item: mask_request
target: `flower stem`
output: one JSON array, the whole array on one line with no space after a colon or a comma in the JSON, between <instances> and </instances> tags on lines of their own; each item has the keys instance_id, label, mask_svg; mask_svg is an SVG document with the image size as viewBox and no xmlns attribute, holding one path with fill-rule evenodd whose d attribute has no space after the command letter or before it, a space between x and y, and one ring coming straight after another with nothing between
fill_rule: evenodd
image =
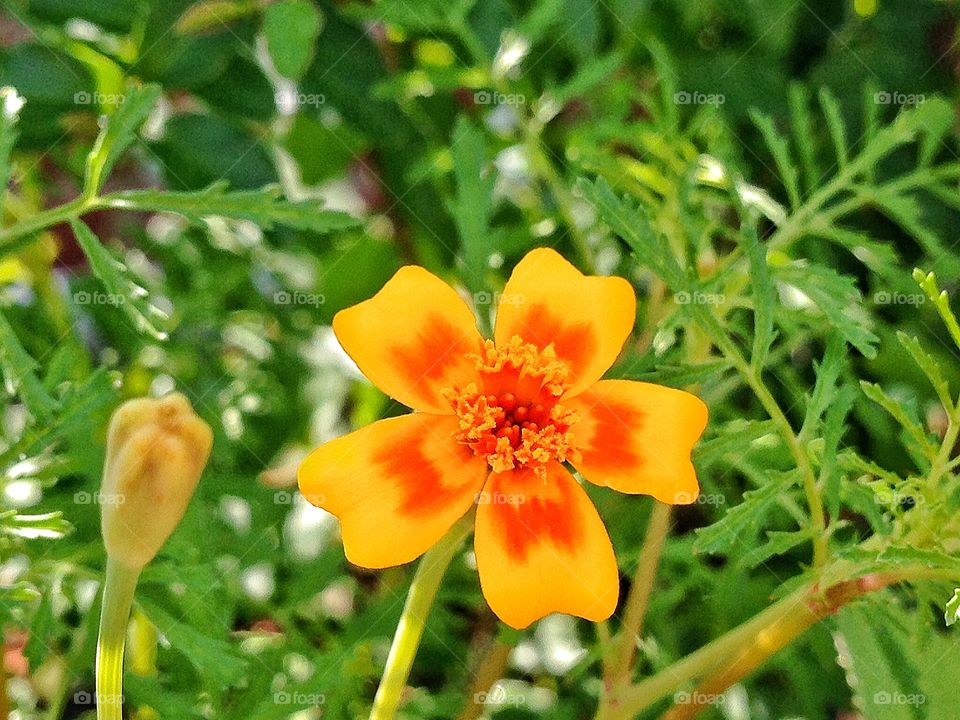
<instances>
[{"instance_id":1,"label":"flower stem","mask_svg":"<svg viewBox=\"0 0 960 720\"><path fill-rule=\"evenodd\" d=\"M628 679L636 649L637 638L642 629L645 614L655 581L660 557L670 526L671 506L655 501L651 514L633 582L627 599L616 658L613 663L607 682L613 685L621 683Z\"/></svg>"},{"instance_id":2,"label":"flower stem","mask_svg":"<svg viewBox=\"0 0 960 720\"><path fill-rule=\"evenodd\" d=\"M130 568L112 559L107 560L96 660L96 699L98 720L122 720L122 682L125 635L140 570Z\"/></svg>"},{"instance_id":3,"label":"flower stem","mask_svg":"<svg viewBox=\"0 0 960 720\"><path fill-rule=\"evenodd\" d=\"M445 572L472 527L473 514L469 513L462 519L431 549L422 558L410 587L387 660L385 670L371 710L370 720L392 720L399 705L425 626L426 620Z\"/></svg>"}]
</instances>

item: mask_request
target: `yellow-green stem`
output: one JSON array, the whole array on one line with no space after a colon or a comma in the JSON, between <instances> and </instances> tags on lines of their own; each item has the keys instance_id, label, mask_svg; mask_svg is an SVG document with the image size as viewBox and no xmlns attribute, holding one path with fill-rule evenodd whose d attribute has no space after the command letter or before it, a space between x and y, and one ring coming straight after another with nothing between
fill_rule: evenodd
<instances>
[{"instance_id":1,"label":"yellow-green stem","mask_svg":"<svg viewBox=\"0 0 960 720\"><path fill-rule=\"evenodd\" d=\"M392 720L398 708L425 626L426 620L445 572L472 526L473 518L472 512L462 519L430 550L422 558L410 587L387 660L385 670L371 710L370 720Z\"/></svg>"},{"instance_id":2,"label":"yellow-green stem","mask_svg":"<svg viewBox=\"0 0 960 720\"><path fill-rule=\"evenodd\" d=\"M655 581L660 557L670 526L671 506L655 501L652 510L633 582L627 599L617 654L608 683L618 684L628 679L647 607Z\"/></svg>"},{"instance_id":3,"label":"yellow-green stem","mask_svg":"<svg viewBox=\"0 0 960 720\"><path fill-rule=\"evenodd\" d=\"M123 660L126 631L140 570L127 567L108 558L104 586L96 662L96 700L98 720L122 720L122 688Z\"/></svg>"}]
</instances>

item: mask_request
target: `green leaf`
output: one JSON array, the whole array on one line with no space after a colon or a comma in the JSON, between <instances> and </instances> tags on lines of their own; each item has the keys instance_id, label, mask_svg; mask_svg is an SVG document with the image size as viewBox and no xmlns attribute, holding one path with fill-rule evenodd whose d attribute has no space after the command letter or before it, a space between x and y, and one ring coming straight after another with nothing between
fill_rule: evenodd
<instances>
[{"instance_id":1,"label":"green leaf","mask_svg":"<svg viewBox=\"0 0 960 720\"><path fill-rule=\"evenodd\" d=\"M151 600L141 596L137 601L146 616L153 622L174 648L184 655L200 676L214 687L225 688L234 684L242 678L246 670L247 663L230 644L223 640L209 637L185 622L175 618Z\"/></svg>"},{"instance_id":2,"label":"green leaf","mask_svg":"<svg viewBox=\"0 0 960 720\"><path fill-rule=\"evenodd\" d=\"M755 370L760 370L765 366L770 348L775 339L774 321L775 288L772 281L767 259L766 247L759 242L751 222L750 228L744 228L747 235L745 239L747 255L750 267L750 278L754 311L754 338L751 359L751 363Z\"/></svg>"},{"instance_id":3,"label":"green leaf","mask_svg":"<svg viewBox=\"0 0 960 720\"><path fill-rule=\"evenodd\" d=\"M816 160L817 152L815 142L816 134L809 106L810 102L809 94L805 86L800 83L792 83L789 90L791 129L797 145L800 162L804 174L805 186L808 192L813 192L821 182L822 176Z\"/></svg>"},{"instance_id":4,"label":"green leaf","mask_svg":"<svg viewBox=\"0 0 960 720\"><path fill-rule=\"evenodd\" d=\"M956 649L954 642L935 633L929 625L918 621L917 616L900 608L893 593L885 592L871 597L868 601L846 606L838 613L836 641L838 660L854 693L854 704L866 720L921 720L954 717L956 704L956 677L951 657Z\"/></svg>"},{"instance_id":5,"label":"green leaf","mask_svg":"<svg viewBox=\"0 0 960 720\"><path fill-rule=\"evenodd\" d=\"M578 180L577 187L587 201L596 208L599 217L613 232L624 240L638 256L638 260L653 271L674 291L688 289L688 279L664 237L653 228L644 210L635 204L617 197L605 179L599 178L592 183L584 179Z\"/></svg>"},{"instance_id":6,"label":"green leaf","mask_svg":"<svg viewBox=\"0 0 960 720\"><path fill-rule=\"evenodd\" d=\"M744 457L763 441L762 448L769 449L770 444L779 445L780 441L777 426L772 420L758 420L736 419L722 425L717 435L709 438L702 442L696 456L699 464L705 467L727 456Z\"/></svg>"},{"instance_id":7,"label":"green leaf","mask_svg":"<svg viewBox=\"0 0 960 720\"><path fill-rule=\"evenodd\" d=\"M807 404L807 409L800 435L801 442L805 442L816 435L817 424L837 395L837 384L842 371L846 365L846 344L839 334L833 333L828 338L824 355L820 363L814 363L816 380L813 392Z\"/></svg>"},{"instance_id":8,"label":"green leaf","mask_svg":"<svg viewBox=\"0 0 960 720\"><path fill-rule=\"evenodd\" d=\"M115 112L107 118L106 122L87 158L86 164L85 193L88 197L93 197L99 192L119 157L134 140L140 127L147 118L162 93L160 86L151 84L140 88L130 88Z\"/></svg>"},{"instance_id":9,"label":"green leaf","mask_svg":"<svg viewBox=\"0 0 960 720\"><path fill-rule=\"evenodd\" d=\"M22 603L33 602L41 597L41 593L34 587L25 581L20 581L10 586L0 586L0 605L7 607L15 603Z\"/></svg>"},{"instance_id":10,"label":"green leaf","mask_svg":"<svg viewBox=\"0 0 960 720\"><path fill-rule=\"evenodd\" d=\"M819 94L819 99L827 124L828 129L834 148L840 170L843 171L849 163L849 151L846 138L846 133L841 111L835 96L828 89L822 88Z\"/></svg>"},{"instance_id":11,"label":"green leaf","mask_svg":"<svg viewBox=\"0 0 960 720\"><path fill-rule=\"evenodd\" d=\"M917 420L911 417L906 408L899 402L886 393L879 385L865 381L861 381L861 387L866 395L890 414L908 434L913 441L917 449L927 458L931 460L936 456L938 449L930 439L924 429Z\"/></svg>"},{"instance_id":12,"label":"green leaf","mask_svg":"<svg viewBox=\"0 0 960 720\"><path fill-rule=\"evenodd\" d=\"M949 384L944 376L937 360L925 350L920 342L916 337L912 337L901 331L897 331L897 337L902 346L906 349L913 359L925 374L929 380L947 413L952 415L955 411L953 398L950 393Z\"/></svg>"},{"instance_id":13,"label":"green leaf","mask_svg":"<svg viewBox=\"0 0 960 720\"><path fill-rule=\"evenodd\" d=\"M788 143L777 131L770 117L754 110L750 115L753 122L759 130L776 164L779 173L784 183L790 205L794 210L801 205L801 197L798 171L792 160Z\"/></svg>"},{"instance_id":14,"label":"green leaf","mask_svg":"<svg viewBox=\"0 0 960 720\"><path fill-rule=\"evenodd\" d=\"M1 529L5 534L26 540L41 539L61 539L74 530L73 526L63 516L63 512L57 511L43 514L29 515L16 515L3 519Z\"/></svg>"},{"instance_id":15,"label":"green leaf","mask_svg":"<svg viewBox=\"0 0 960 720\"><path fill-rule=\"evenodd\" d=\"M794 262L775 269L777 279L798 289L822 312L831 327L839 331L846 340L869 359L876 357L876 345L880 340L869 328L870 319L862 307L862 298L854 278L838 274L831 268L800 262Z\"/></svg>"},{"instance_id":16,"label":"green leaf","mask_svg":"<svg viewBox=\"0 0 960 720\"><path fill-rule=\"evenodd\" d=\"M823 432L824 447L820 471L820 480L826 507L834 521L839 517L840 507L840 487L841 473L839 468L838 457L840 442L847 429L846 420L855 400L856 392L852 386L847 385L842 388L827 410Z\"/></svg>"},{"instance_id":17,"label":"green leaf","mask_svg":"<svg viewBox=\"0 0 960 720\"><path fill-rule=\"evenodd\" d=\"M225 181L214 184L199 192L169 192L154 190L135 190L115 193L103 198L110 208L178 213L194 223L203 224L208 217L215 216L238 220L248 220L268 231L278 224L312 232L324 233L353 228L359 224L358 220L345 213L325 210L318 201L305 201L291 202L281 199L279 188L273 186L251 191L228 191Z\"/></svg>"},{"instance_id":18,"label":"green leaf","mask_svg":"<svg viewBox=\"0 0 960 720\"><path fill-rule=\"evenodd\" d=\"M488 167L484 134L473 126L465 117L460 117L454 129L452 143L456 189L455 199L451 204L450 211L455 221L461 240L464 255L463 259L468 274L465 280L474 292L482 291L485 287L483 279L489 267L489 257L494 251L494 239L489 227L491 208L491 200L495 177Z\"/></svg>"},{"instance_id":19,"label":"green leaf","mask_svg":"<svg viewBox=\"0 0 960 720\"><path fill-rule=\"evenodd\" d=\"M704 553L729 553L738 543L749 547L767 516L780 498L781 494L796 482L797 476L796 472L770 472L767 482L757 489L744 493L743 501L729 510L719 522L696 531L695 552Z\"/></svg>"},{"instance_id":20,"label":"green leaf","mask_svg":"<svg viewBox=\"0 0 960 720\"><path fill-rule=\"evenodd\" d=\"M13 87L2 87L0 91L0 206L3 205L11 173L11 154L18 137L18 132L16 126L20 110L24 104L24 100Z\"/></svg>"},{"instance_id":21,"label":"green leaf","mask_svg":"<svg viewBox=\"0 0 960 720\"><path fill-rule=\"evenodd\" d=\"M936 275L932 272L926 274L916 267L913 272L913 277L934 304L958 349L960 349L960 325L950 306L950 299L946 290L940 291Z\"/></svg>"},{"instance_id":22,"label":"green leaf","mask_svg":"<svg viewBox=\"0 0 960 720\"><path fill-rule=\"evenodd\" d=\"M278 72L285 77L298 81L309 66L314 54L315 44L321 28L321 16L314 4L305 0L285 0L269 5L264 9L263 24L263 32L270 55Z\"/></svg>"},{"instance_id":23,"label":"green leaf","mask_svg":"<svg viewBox=\"0 0 960 720\"><path fill-rule=\"evenodd\" d=\"M742 568L752 569L764 563L773 556L782 555L802 543L809 540L812 535L810 527L802 530L792 532L772 531L767 531L767 541L752 548L739 559L738 564Z\"/></svg>"},{"instance_id":24,"label":"green leaf","mask_svg":"<svg viewBox=\"0 0 960 720\"><path fill-rule=\"evenodd\" d=\"M145 332L155 339L164 341L167 337L167 333L157 327L156 323L167 320L167 315L148 302L146 290L131 279L125 265L115 259L84 222L75 219L71 225L79 245L87 257L92 271L102 282L108 294L105 299L108 304L116 305L134 324L135 329L139 332Z\"/></svg>"},{"instance_id":25,"label":"green leaf","mask_svg":"<svg viewBox=\"0 0 960 720\"><path fill-rule=\"evenodd\" d=\"M953 596L947 603L945 609L945 621L947 626L951 626L960 620L960 588L957 588L954 592Z\"/></svg>"},{"instance_id":26,"label":"green leaf","mask_svg":"<svg viewBox=\"0 0 960 720\"><path fill-rule=\"evenodd\" d=\"M22 346L16 334L4 315L0 312L0 369L3 373L7 393L19 395L23 403L34 419L41 423L46 423L51 420L59 406L55 399L49 394L35 373L40 367Z\"/></svg>"}]
</instances>

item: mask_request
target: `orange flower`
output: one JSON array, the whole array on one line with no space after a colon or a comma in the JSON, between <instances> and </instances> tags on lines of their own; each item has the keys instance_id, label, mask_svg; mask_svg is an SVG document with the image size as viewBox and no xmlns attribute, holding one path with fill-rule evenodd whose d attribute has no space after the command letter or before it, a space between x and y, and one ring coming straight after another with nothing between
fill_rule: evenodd
<instances>
[{"instance_id":1,"label":"orange flower","mask_svg":"<svg viewBox=\"0 0 960 720\"><path fill-rule=\"evenodd\" d=\"M610 617L618 602L619 575L610 539L590 499L563 463L570 462L588 481L627 493L647 494L672 504L692 502L700 491L689 454L706 426L707 408L690 393L647 383L599 379L618 357L635 321L635 295L623 278L585 276L553 250L537 248L516 265L499 304L493 341L482 339L471 311L452 288L419 266L403 266L373 298L337 313L332 325L341 344L372 383L416 412L380 421L321 446L304 461L298 474L302 494L340 519L346 558L358 565L375 569L411 562L432 546L476 503L475 554L483 593L494 612L507 624L520 629L555 611L598 621Z\"/></svg>"}]
</instances>

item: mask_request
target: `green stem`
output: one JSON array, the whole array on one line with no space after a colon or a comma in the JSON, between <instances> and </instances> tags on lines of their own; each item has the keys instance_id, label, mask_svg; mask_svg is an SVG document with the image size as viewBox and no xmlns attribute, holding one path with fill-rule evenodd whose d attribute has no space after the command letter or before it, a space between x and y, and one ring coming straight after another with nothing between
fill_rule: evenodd
<instances>
[{"instance_id":1,"label":"green stem","mask_svg":"<svg viewBox=\"0 0 960 720\"><path fill-rule=\"evenodd\" d=\"M661 554L670 526L671 506L656 501L653 507L633 582L627 599L617 655L612 667L608 681L611 687L629 680L630 672L636 648L637 640L642 630L643 622L649 600L652 593Z\"/></svg>"},{"instance_id":2,"label":"green stem","mask_svg":"<svg viewBox=\"0 0 960 720\"><path fill-rule=\"evenodd\" d=\"M100 207L100 199L78 198L65 204L37 213L26 219L21 221L10 227L0 231L0 255L4 255L18 251L33 241L35 235L49 227L78 218L84 213Z\"/></svg>"},{"instance_id":3,"label":"green stem","mask_svg":"<svg viewBox=\"0 0 960 720\"><path fill-rule=\"evenodd\" d=\"M445 572L472 527L474 514L470 513L462 519L431 549L422 558L410 587L387 660L385 670L371 710L370 720L392 720L395 715L424 631L426 620Z\"/></svg>"},{"instance_id":4,"label":"green stem","mask_svg":"<svg viewBox=\"0 0 960 720\"><path fill-rule=\"evenodd\" d=\"M112 559L107 560L96 660L96 699L98 720L122 720L122 687L123 659L126 631L140 570L129 568Z\"/></svg>"},{"instance_id":5,"label":"green stem","mask_svg":"<svg viewBox=\"0 0 960 720\"><path fill-rule=\"evenodd\" d=\"M886 572L869 574L842 581L825 588L815 580L775 603L762 612L703 647L642 682L612 694L605 719L612 720L629 720L667 696L684 688L693 680L707 676L707 680L698 688L699 697L721 693L727 687L756 669L774 654L795 640L807 630L848 603L868 593L880 590L898 582L937 579L957 579L957 571L919 566L910 566Z\"/></svg>"}]
</instances>

